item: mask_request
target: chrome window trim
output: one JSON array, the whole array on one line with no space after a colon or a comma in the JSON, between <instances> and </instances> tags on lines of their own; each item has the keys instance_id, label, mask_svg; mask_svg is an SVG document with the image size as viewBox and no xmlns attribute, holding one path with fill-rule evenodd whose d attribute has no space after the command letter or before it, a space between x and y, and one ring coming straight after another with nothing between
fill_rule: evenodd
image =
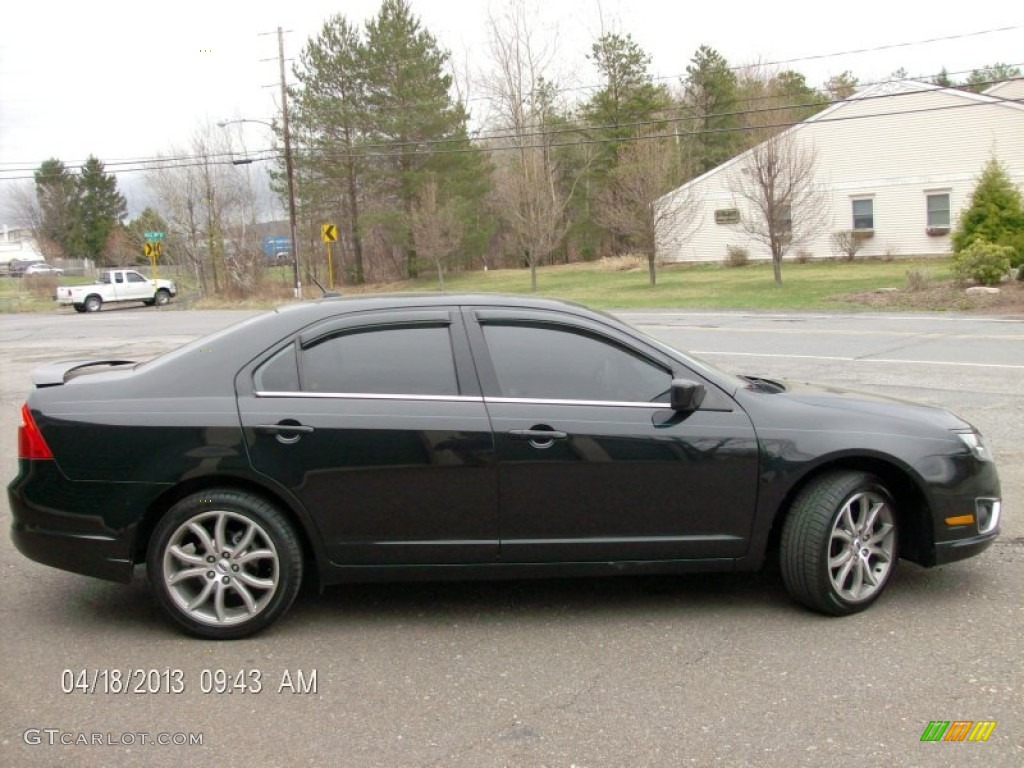
<instances>
[{"instance_id":1,"label":"chrome window trim","mask_svg":"<svg viewBox=\"0 0 1024 768\"><path fill-rule=\"evenodd\" d=\"M485 403L507 404L515 404L520 403L540 405L592 406L616 407L670 409L671 405L667 403L660 403L629 401L611 401L589 400L561 399L533 398L491 397L484 397Z\"/></svg>"},{"instance_id":2,"label":"chrome window trim","mask_svg":"<svg viewBox=\"0 0 1024 768\"><path fill-rule=\"evenodd\" d=\"M526 398L465 396L445 395L362 393L347 393L284 391L256 391L253 396L275 398L298 398L364 400L401 400L446 402L471 402L480 403L579 406L621 407L655 409L672 409L669 403L660 403L625 401L609 401Z\"/></svg>"},{"instance_id":3,"label":"chrome window trim","mask_svg":"<svg viewBox=\"0 0 1024 768\"><path fill-rule=\"evenodd\" d=\"M285 398L339 399L356 400L403 400L426 401L475 402L482 403L484 398L476 396L407 394L363 393L348 393L285 391L257 391L253 394L258 397Z\"/></svg>"}]
</instances>

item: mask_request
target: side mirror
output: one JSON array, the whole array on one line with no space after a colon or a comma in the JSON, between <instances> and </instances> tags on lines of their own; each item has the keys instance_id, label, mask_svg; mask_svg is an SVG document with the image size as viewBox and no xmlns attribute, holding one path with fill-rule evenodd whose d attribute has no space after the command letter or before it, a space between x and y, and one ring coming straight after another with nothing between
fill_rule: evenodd
<instances>
[{"instance_id":1,"label":"side mirror","mask_svg":"<svg viewBox=\"0 0 1024 768\"><path fill-rule=\"evenodd\" d=\"M671 383L671 408L677 412L692 412L699 408L706 394L706 389L704 384L684 379L673 379Z\"/></svg>"}]
</instances>

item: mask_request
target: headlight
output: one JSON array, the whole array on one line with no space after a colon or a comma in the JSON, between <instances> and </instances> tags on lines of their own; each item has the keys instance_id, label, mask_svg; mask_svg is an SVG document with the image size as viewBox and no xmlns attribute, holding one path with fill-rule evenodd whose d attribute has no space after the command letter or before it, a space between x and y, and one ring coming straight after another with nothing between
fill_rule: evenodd
<instances>
[{"instance_id":1,"label":"headlight","mask_svg":"<svg viewBox=\"0 0 1024 768\"><path fill-rule=\"evenodd\" d=\"M961 440L969 449L976 458L981 461L991 461L992 457L987 448L980 433L973 431L968 432L960 432L956 433Z\"/></svg>"}]
</instances>

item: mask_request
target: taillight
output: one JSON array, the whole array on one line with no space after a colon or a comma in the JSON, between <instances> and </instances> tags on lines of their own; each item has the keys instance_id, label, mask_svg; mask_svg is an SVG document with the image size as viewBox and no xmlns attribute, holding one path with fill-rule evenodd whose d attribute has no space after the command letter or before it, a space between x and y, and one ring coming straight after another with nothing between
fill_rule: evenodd
<instances>
[{"instance_id":1,"label":"taillight","mask_svg":"<svg viewBox=\"0 0 1024 768\"><path fill-rule=\"evenodd\" d=\"M19 458L30 459L53 459L53 455L32 416L31 412L26 403L22 407L21 411L22 417L22 423L19 427L18 434L18 452Z\"/></svg>"}]
</instances>

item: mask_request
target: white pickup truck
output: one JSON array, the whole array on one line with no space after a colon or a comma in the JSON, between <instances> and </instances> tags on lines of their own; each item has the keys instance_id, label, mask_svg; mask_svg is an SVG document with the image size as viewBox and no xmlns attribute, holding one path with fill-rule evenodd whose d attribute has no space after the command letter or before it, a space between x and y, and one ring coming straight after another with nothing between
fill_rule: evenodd
<instances>
[{"instance_id":1,"label":"white pickup truck","mask_svg":"<svg viewBox=\"0 0 1024 768\"><path fill-rule=\"evenodd\" d=\"M178 293L173 281L163 279L151 280L135 270L123 269L105 271L101 275L98 282L85 285L57 286L55 300L62 305L72 305L77 312L94 312L99 310L104 303L132 301L140 301L149 306L164 306Z\"/></svg>"}]
</instances>

